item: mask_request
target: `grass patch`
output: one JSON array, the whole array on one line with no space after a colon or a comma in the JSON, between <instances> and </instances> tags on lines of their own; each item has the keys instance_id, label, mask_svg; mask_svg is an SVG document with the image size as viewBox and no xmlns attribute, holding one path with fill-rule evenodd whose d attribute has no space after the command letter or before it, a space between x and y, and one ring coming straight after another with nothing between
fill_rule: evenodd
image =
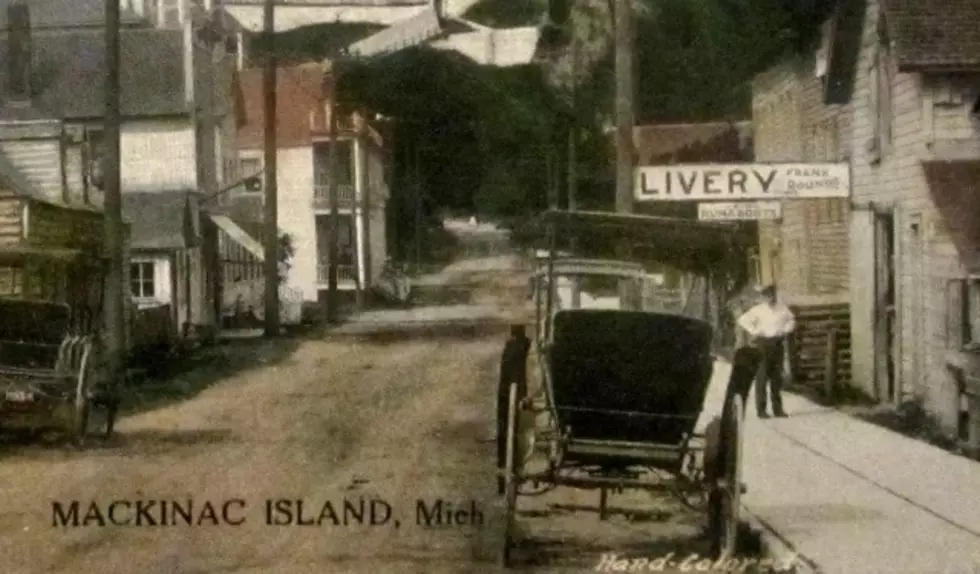
<instances>
[{"instance_id":1,"label":"grass patch","mask_svg":"<svg viewBox=\"0 0 980 574\"><path fill-rule=\"evenodd\" d=\"M120 416L128 416L161 408L191 399L218 383L259 368L264 368L282 363L293 354L302 342L302 337L293 335L272 339L246 339L222 341L147 365L147 373L132 380L124 390L120 410Z\"/></svg>"}]
</instances>

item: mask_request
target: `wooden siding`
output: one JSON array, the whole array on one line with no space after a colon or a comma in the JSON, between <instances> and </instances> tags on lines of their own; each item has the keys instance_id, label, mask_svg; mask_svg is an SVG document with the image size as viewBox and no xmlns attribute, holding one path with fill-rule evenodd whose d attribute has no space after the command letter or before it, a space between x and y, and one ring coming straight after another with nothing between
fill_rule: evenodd
<instances>
[{"instance_id":1,"label":"wooden siding","mask_svg":"<svg viewBox=\"0 0 980 574\"><path fill-rule=\"evenodd\" d=\"M0 187L0 246L5 245L10 245L19 243L22 238L22 229L23 203L21 199L10 191Z\"/></svg>"},{"instance_id":2,"label":"wooden siding","mask_svg":"<svg viewBox=\"0 0 980 574\"><path fill-rule=\"evenodd\" d=\"M849 153L849 139L844 137L850 126L849 108L844 106L828 106L823 103L824 81L815 74L815 56L805 59L788 60L760 75L753 84L753 112L755 152L755 161L787 161L830 162L843 160ZM776 224L760 223L760 252L763 264L763 279L777 281L788 298L844 293L848 289L847 200L788 200L783 202L783 220ZM767 262L767 252L777 251L776 261Z\"/></svg>"},{"instance_id":3,"label":"wooden siding","mask_svg":"<svg viewBox=\"0 0 980 574\"><path fill-rule=\"evenodd\" d=\"M98 253L102 251L103 239L102 215L100 213L69 209L33 202L29 209L28 233L27 242L32 245L63 248L76 248Z\"/></svg>"},{"instance_id":4,"label":"wooden siding","mask_svg":"<svg viewBox=\"0 0 980 574\"><path fill-rule=\"evenodd\" d=\"M919 74L898 73L892 61L888 61L892 99L891 141L878 161L869 151L868 144L874 133L874 116L868 104L871 96L869 70L878 46L877 31L879 0L869 0L855 80L854 113L850 139L852 150L852 189L856 205L872 202L894 209L895 219L897 325L901 362L896 372L902 392L923 395L929 409L937 415L946 427L953 428L957 417L957 389L945 366L947 313L945 297L947 281L966 271L948 236L941 232L943 224L928 192L921 161L933 158L932 145L944 141L976 143L976 125L970 131L969 106L956 107L932 102L935 96L931 80L924 82ZM868 342L873 340L872 326L855 321L852 327L868 332L853 334L852 356L871 353ZM874 284L874 266L853 268L851 282L862 284L851 292L867 293ZM852 310L867 317L868 296L856 300L852 295ZM851 249L866 248L863 244L852 244Z\"/></svg>"},{"instance_id":5,"label":"wooden siding","mask_svg":"<svg viewBox=\"0 0 980 574\"><path fill-rule=\"evenodd\" d=\"M60 141L54 138L36 140L24 139L0 141L0 149L20 172L49 199L56 201L62 200L62 173Z\"/></svg>"}]
</instances>

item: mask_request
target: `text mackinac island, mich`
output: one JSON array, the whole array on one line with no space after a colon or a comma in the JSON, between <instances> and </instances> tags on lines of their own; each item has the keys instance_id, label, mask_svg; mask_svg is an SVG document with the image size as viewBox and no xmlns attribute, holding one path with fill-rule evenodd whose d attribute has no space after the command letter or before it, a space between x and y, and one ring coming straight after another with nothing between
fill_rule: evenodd
<instances>
[{"instance_id":1,"label":"text mackinac island, mich","mask_svg":"<svg viewBox=\"0 0 980 574\"><path fill-rule=\"evenodd\" d=\"M182 499L151 499L96 501L52 501L52 526L56 528L102 527L237 526L255 522L267 526L372 527L384 526L398 528L402 525L401 515L393 505L382 499L362 497L346 497L341 499L320 501L298 498L265 499L253 504L239 498L216 500ZM416 525L424 527L460 527L479 526L484 523L484 514L476 500L457 501L435 498L415 500L411 505L410 518Z\"/></svg>"}]
</instances>

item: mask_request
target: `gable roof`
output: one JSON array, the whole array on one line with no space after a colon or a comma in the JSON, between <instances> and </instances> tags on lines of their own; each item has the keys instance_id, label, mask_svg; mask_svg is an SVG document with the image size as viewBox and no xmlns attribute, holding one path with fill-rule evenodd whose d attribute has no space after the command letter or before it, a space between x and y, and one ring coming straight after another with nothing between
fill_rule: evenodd
<instances>
[{"instance_id":1,"label":"gable roof","mask_svg":"<svg viewBox=\"0 0 980 574\"><path fill-rule=\"evenodd\" d=\"M32 29L84 27L90 26L103 27L105 20L105 2L101 0L30 0L29 4L31 24ZM146 21L128 7L122 6L120 14L120 18L123 25L149 25ZM0 29L7 30L7 11L9 6L19 3L25 0L0 0Z\"/></svg>"},{"instance_id":2,"label":"gable roof","mask_svg":"<svg viewBox=\"0 0 980 574\"><path fill-rule=\"evenodd\" d=\"M104 31L97 28L90 29L52 30L33 34L32 40L35 105L42 110L63 119L102 118L105 109L104 90L105 64ZM183 34L181 30L125 29L120 34L122 116L147 116L180 115L189 113L184 93ZM0 63L7 59L8 43L4 40L0 45ZM6 94L4 74L0 74L0 94Z\"/></svg>"},{"instance_id":3,"label":"gable roof","mask_svg":"<svg viewBox=\"0 0 980 574\"><path fill-rule=\"evenodd\" d=\"M882 0L883 14L888 34L893 43L900 70L980 70L980 0Z\"/></svg>"},{"instance_id":4,"label":"gable roof","mask_svg":"<svg viewBox=\"0 0 980 574\"><path fill-rule=\"evenodd\" d=\"M184 189L141 192L123 192L122 197L122 209L124 219L131 224L130 244L132 249L143 250L167 250L188 247L188 203L195 192Z\"/></svg>"},{"instance_id":5,"label":"gable roof","mask_svg":"<svg viewBox=\"0 0 980 574\"><path fill-rule=\"evenodd\" d=\"M278 68L276 92L277 106L276 112L277 144L278 148L306 146L312 143L310 116L324 101L323 82L325 75L323 67L317 63ZM239 98L241 107L238 114L243 122L238 131L238 149L259 149L263 148L264 134L263 71L259 68L249 68L240 71L238 75L240 86Z\"/></svg>"}]
</instances>

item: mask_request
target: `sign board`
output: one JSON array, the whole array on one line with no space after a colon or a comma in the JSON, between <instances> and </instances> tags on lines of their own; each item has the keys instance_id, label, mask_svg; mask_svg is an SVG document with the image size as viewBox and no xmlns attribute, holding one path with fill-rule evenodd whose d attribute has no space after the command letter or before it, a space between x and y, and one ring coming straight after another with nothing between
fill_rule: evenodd
<instances>
[{"instance_id":1,"label":"sign board","mask_svg":"<svg viewBox=\"0 0 980 574\"><path fill-rule=\"evenodd\" d=\"M780 201L757 201L755 202L707 202L698 204L698 219L706 221L737 221L760 220L773 220L781 218L782 214Z\"/></svg>"},{"instance_id":2,"label":"sign board","mask_svg":"<svg viewBox=\"0 0 980 574\"><path fill-rule=\"evenodd\" d=\"M790 163L746 164L686 164L638 167L634 172L635 201L709 201L844 198L850 197L850 170L848 163Z\"/></svg>"}]
</instances>

